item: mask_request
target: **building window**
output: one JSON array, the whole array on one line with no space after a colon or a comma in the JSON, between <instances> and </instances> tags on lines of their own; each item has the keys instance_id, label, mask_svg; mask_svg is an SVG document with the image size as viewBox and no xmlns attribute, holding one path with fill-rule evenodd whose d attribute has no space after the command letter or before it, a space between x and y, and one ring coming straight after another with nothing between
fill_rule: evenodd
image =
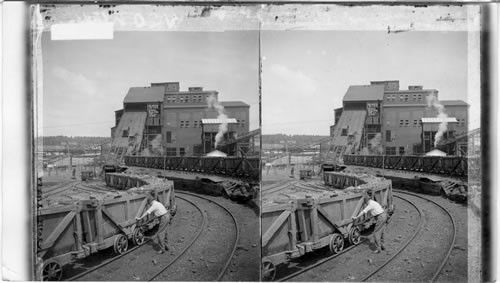
<instances>
[{"instance_id":1,"label":"building window","mask_svg":"<svg viewBox=\"0 0 500 283\"><path fill-rule=\"evenodd\" d=\"M404 94L404 101L409 101L409 94Z\"/></svg>"},{"instance_id":2,"label":"building window","mask_svg":"<svg viewBox=\"0 0 500 283\"><path fill-rule=\"evenodd\" d=\"M123 130L122 137L128 137L128 130Z\"/></svg>"},{"instance_id":3,"label":"building window","mask_svg":"<svg viewBox=\"0 0 500 283\"><path fill-rule=\"evenodd\" d=\"M347 128L342 128L341 136L347 136L348 130Z\"/></svg>"},{"instance_id":4,"label":"building window","mask_svg":"<svg viewBox=\"0 0 500 283\"><path fill-rule=\"evenodd\" d=\"M417 101L417 94L413 94L412 97L413 100L416 101Z\"/></svg>"},{"instance_id":5,"label":"building window","mask_svg":"<svg viewBox=\"0 0 500 283\"><path fill-rule=\"evenodd\" d=\"M166 143L172 143L172 132L168 131L166 133Z\"/></svg>"},{"instance_id":6,"label":"building window","mask_svg":"<svg viewBox=\"0 0 500 283\"><path fill-rule=\"evenodd\" d=\"M179 147L179 154L180 156L184 156L186 152L185 153L185 148L181 147L180 149Z\"/></svg>"},{"instance_id":7,"label":"building window","mask_svg":"<svg viewBox=\"0 0 500 283\"><path fill-rule=\"evenodd\" d=\"M423 99L423 98L422 94L417 94L417 99L418 101L422 101Z\"/></svg>"},{"instance_id":8,"label":"building window","mask_svg":"<svg viewBox=\"0 0 500 283\"><path fill-rule=\"evenodd\" d=\"M405 120L405 127L408 127L409 125L409 120Z\"/></svg>"},{"instance_id":9,"label":"building window","mask_svg":"<svg viewBox=\"0 0 500 283\"><path fill-rule=\"evenodd\" d=\"M176 156L176 150L175 146L174 148L171 148L167 147L166 150L166 155L169 156Z\"/></svg>"},{"instance_id":10,"label":"building window","mask_svg":"<svg viewBox=\"0 0 500 283\"><path fill-rule=\"evenodd\" d=\"M405 147L403 146L402 148L400 145L399 149L399 153L400 155L404 155L405 153Z\"/></svg>"},{"instance_id":11,"label":"building window","mask_svg":"<svg viewBox=\"0 0 500 283\"><path fill-rule=\"evenodd\" d=\"M403 127L404 125L404 120L401 119L400 122L400 127Z\"/></svg>"},{"instance_id":12,"label":"building window","mask_svg":"<svg viewBox=\"0 0 500 283\"><path fill-rule=\"evenodd\" d=\"M241 126L240 122L241 121L237 119L237 126L240 127Z\"/></svg>"},{"instance_id":13,"label":"building window","mask_svg":"<svg viewBox=\"0 0 500 283\"><path fill-rule=\"evenodd\" d=\"M240 120L241 124L241 127L245 127L245 120Z\"/></svg>"},{"instance_id":14,"label":"building window","mask_svg":"<svg viewBox=\"0 0 500 283\"><path fill-rule=\"evenodd\" d=\"M413 121L413 126L416 127L418 126L418 121L419 120L415 119Z\"/></svg>"},{"instance_id":15,"label":"building window","mask_svg":"<svg viewBox=\"0 0 500 283\"><path fill-rule=\"evenodd\" d=\"M180 128L184 128L184 121L181 120L180 123Z\"/></svg>"},{"instance_id":16,"label":"building window","mask_svg":"<svg viewBox=\"0 0 500 283\"><path fill-rule=\"evenodd\" d=\"M193 127L196 128L198 127L198 121L196 120L195 119Z\"/></svg>"},{"instance_id":17,"label":"building window","mask_svg":"<svg viewBox=\"0 0 500 283\"><path fill-rule=\"evenodd\" d=\"M189 128L190 126L190 121L185 121L185 128Z\"/></svg>"},{"instance_id":18,"label":"building window","mask_svg":"<svg viewBox=\"0 0 500 283\"><path fill-rule=\"evenodd\" d=\"M391 130L386 130L386 142L391 142Z\"/></svg>"},{"instance_id":19,"label":"building window","mask_svg":"<svg viewBox=\"0 0 500 283\"><path fill-rule=\"evenodd\" d=\"M386 155L396 155L396 147L386 147Z\"/></svg>"}]
</instances>

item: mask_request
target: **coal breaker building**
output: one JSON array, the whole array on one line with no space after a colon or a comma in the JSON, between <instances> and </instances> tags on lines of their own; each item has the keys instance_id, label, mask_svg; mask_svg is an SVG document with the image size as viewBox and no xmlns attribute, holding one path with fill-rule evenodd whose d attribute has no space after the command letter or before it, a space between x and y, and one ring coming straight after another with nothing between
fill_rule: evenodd
<instances>
[{"instance_id":1,"label":"coal breaker building","mask_svg":"<svg viewBox=\"0 0 500 283\"><path fill-rule=\"evenodd\" d=\"M468 110L469 106L466 102L459 100L438 100L438 89L425 89L421 86L409 86L407 90L400 90L399 81L395 81L374 81L367 85L353 85L348 88L343 98L343 107L334 110L335 116L335 124L330 128L331 141L327 144L322 144L321 149L327 158L339 157L345 154L353 154L418 155L423 154L437 148L447 140L452 139L456 136L467 132ZM464 145L447 154L458 155L466 150L467 144Z\"/></svg>"},{"instance_id":2,"label":"coal breaker building","mask_svg":"<svg viewBox=\"0 0 500 283\"><path fill-rule=\"evenodd\" d=\"M201 156L218 148L230 155L237 155L249 151L250 143L235 143L234 141L249 132L249 105L241 101L218 101L218 92L214 90L205 90L201 87L190 87L185 91L181 91L178 82L166 82L164 83L153 83L147 87L131 87L124 99L122 109L115 111L115 126L111 129L112 143L112 148L117 156L130 155Z\"/></svg>"}]
</instances>

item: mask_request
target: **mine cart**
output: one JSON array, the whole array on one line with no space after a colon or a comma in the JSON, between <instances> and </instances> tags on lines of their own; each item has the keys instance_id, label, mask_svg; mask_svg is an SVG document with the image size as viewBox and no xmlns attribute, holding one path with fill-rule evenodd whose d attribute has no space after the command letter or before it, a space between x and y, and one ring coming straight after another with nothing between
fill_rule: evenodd
<instances>
[{"instance_id":1,"label":"mine cart","mask_svg":"<svg viewBox=\"0 0 500 283\"><path fill-rule=\"evenodd\" d=\"M356 216L364 207L363 197L364 191L370 190L373 194L373 198L377 201L391 214L394 208L392 202L392 188L390 180L385 180L375 186L353 187L340 192L333 196L313 198L309 197L293 200L288 203L272 203L263 206L261 215L262 231L262 268L264 280L273 280L277 265L302 256L307 253L326 247L333 253L338 253L343 250L345 242L354 245L360 243L360 233L375 223L374 217L367 217L361 221L354 223L351 217Z\"/></svg>"},{"instance_id":2,"label":"mine cart","mask_svg":"<svg viewBox=\"0 0 500 283\"><path fill-rule=\"evenodd\" d=\"M146 199L147 195L153 193L158 200L171 210L175 210L173 185L148 191L137 189L118 195L113 198L101 199L78 200L66 205L38 209L37 214L38 229L37 234L37 258L43 261L42 274L37 275L44 280L61 280L63 271L61 267L77 259L86 257L101 250L112 247L117 254L121 254L127 252L129 240L138 245L143 243L144 235L143 226L138 226L135 219L141 216L148 209Z\"/></svg>"},{"instance_id":3,"label":"mine cart","mask_svg":"<svg viewBox=\"0 0 500 283\"><path fill-rule=\"evenodd\" d=\"M303 180L307 179L311 179L313 175L313 173L311 169L301 169L299 172L300 179Z\"/></svg>"}]
</instances>

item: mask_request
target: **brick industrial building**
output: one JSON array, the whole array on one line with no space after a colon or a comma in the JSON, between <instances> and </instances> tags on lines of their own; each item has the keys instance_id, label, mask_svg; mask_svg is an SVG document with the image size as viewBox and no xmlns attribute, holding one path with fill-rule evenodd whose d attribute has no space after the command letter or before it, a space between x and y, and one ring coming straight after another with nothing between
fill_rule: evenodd
<instances>
[{"instance_id":1,"label":"brick industrial building","mask_svg":"<svg viewBox=\"0 0 500 283\"><path fill-rule=\"evenodd\" d=\"M343 107L334 110L335 116L335 124L330 129L332 140L328 145L322 144L322 152L329 152L335 155L348 154L418 155L428 152L435 147L436 134L441 129L442 137L437 139L445 140L467 132L468 111L469 105L462 100L438 100L438 90L432 89L425 89L421 86L409 86L407 90L400 90L399 81L375 81L368 85L354 85L349 87L343 98ZM459 154L460 147L453 152L447 152L453 155ZM443 131L443 122L446 122L446 131ZM466 148L468 145L458 145Z\"/></svg>"},{"instance_id":2,"label":"brick industrial building","mask_svg":"<svg viewBox=\"0 0 500 283\"><path fill-rule=\"evenodd\" d=\"M115 126L111 130L112 140L112 147L117 155L132 154L164 154L168 156L185 156L202 155L215 149L215 136L219 130L219 125L227 122L227 132L223 135L222 146L217 147L230 155L235 155L238 149L226 145L232 140L249 132L249 105L240 101L234 101L218 102L218 92L213 90L204 90L200 87L189 87L187 91L181 91L178 82L167 82L163 83L153 83L148 87L131 87L123 100L123 109L115 111ZM208 100L215 101L218 107L223 107L226 118L218 119L220 113L217 109L206 104ZM248 150L243 148L238 150Z\"/></svg>"}]
</instances>

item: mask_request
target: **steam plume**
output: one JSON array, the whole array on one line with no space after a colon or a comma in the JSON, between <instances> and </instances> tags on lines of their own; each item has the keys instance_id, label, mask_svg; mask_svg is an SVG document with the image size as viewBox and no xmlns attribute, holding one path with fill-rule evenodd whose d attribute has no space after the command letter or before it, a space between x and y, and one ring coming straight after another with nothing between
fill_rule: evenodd
<instances>
[{"instance_id":1,"label":"steam plume","mask_svg":"<svg viewBox=\"0 0 500 283\"><path fill-rule=\"evenodd\" d=\"M216 97L214 96L216 95L211 94L207 99L208 108L217 110L218 114L217 120L218 119L222 121L222 122L219 126L219 130L216 135L215 140L215 148L217 148L217 146L220 142L224 134L227 132L228 128L228 121L227 123L228 118L226 114L225 115L224 107L218 102Z\"/></svg>"},{"instance_id":2,"label":"steam plume","mask_svg":"<svg viewBox=\"0 0 500 283\"><path fill-rule=\"evenodd\" d=\"M449 116L445 113L445 109L443 105L442 105L434 94L430 95L426 97L428 107L434 107L438 112L437 118L441 119L441 123L439 125L438 131L435 136L434 139L434 147L436 147L438 142L442 139L443 135L447 130L447 118Z\"/></svg>"},{"instance_id":3,"label":"steam plume","mask_svg":"<svg viewBox=\"0 0 500 283\"><path fill-rule=\"evenodd\" d=\"M375 136L375 137L368 141L368 146L362 149L361 154L364 155L374 155L372 154L378 155L382 154L381 135L382 134L378 133Z\"/></svg>"}]
</instances>

